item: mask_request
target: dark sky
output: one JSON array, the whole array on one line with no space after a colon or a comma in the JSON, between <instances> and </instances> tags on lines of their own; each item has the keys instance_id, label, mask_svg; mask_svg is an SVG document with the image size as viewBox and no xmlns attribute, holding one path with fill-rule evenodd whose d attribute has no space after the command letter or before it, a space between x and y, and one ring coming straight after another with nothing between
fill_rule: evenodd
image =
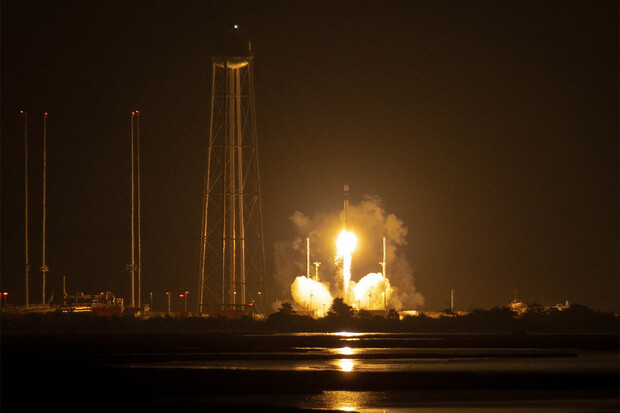
<instances>
[{"instance_id":1,"label":"dark sky","mask_svg":"<svg viewBox=\"0 0 620 413\"><path fill-rule=\"evenodd\" d=\"M415 284L430 311L446 308L451 287L457 308L488 307L508 304L515 290L524 301L552 304L566 300L618 312L619 281L618 1L219 1L1 1L2 233L1 280L13 303L24 302L23 127L19 109L29 111L31 303L40 301L42 112L48 111L48 188L47 231L48 291L60 295L62 275L68 276L68 289L94 293L105 290L129 297L130 215L129 113L138 107L142 114L143 238L143 285L154 293L156 306L165 291L197 291L201 201L208 135L211 51L217 34L236 23L250 36L255 54L255 82L268 271L273 272L273 244L293 237L289 216L297 210L309 214L341 208L343 182L350 183L352 203L367 194L379 196L386 211L402 219L409 230L405 254L414 268Z\"/></svg>"}]
</instances>

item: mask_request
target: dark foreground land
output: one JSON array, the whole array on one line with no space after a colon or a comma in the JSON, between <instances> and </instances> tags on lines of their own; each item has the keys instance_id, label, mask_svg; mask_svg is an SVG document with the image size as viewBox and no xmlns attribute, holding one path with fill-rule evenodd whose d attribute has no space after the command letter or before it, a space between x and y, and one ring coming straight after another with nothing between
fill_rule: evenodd
<instances>
[{"instance_id":1,"label":"dark foreground land","mask_svg":"<svg viewBox=\"0 0 620 413\"><path fill-rule=\"evenodd\" d=\"M229 332L180 330L116 331L110 329L95 331L23 331L3 328L1 344L1 382L2 412L51 411L131 411L135 412L302 411L316 408L337 410L345 407L385 407L403 411L403 407L446 406L450 407L502 405L506 403L526 408L555 401L571 411L617 411L620 385L618 360L619 338L617 334L529 334L509 332L478 333L367 333L359 334ZM348 358L356 361L353 370L323 367ZM590 365L582 361L594 356L610 365ZM459 364L460 359L472 359L471 350L478 354L470 364ZM352 355L339 352L345 346Z\"/></svg>"}]
</instances>

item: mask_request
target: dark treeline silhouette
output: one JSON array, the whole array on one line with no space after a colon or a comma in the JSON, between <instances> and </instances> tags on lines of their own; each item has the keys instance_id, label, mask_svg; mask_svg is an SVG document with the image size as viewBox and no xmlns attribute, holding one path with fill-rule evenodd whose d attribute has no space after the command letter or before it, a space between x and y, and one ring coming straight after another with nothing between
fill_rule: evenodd
<instances>
[{"instance_id":1,"label":"dark treeline silhouette","mask_svg":"<svg viewBox=\"0 0 620 413\"><path fill-rule=\"evenodd\" d=\"M620 326L619 317L614 314L594 310L582 305L574 304L563 310L532 305L528 311L519 314L506 307L495 307L491 309L478 309L464 315L460 315L447 311L436 317L430 317L422 313L416 316L405 316L401 318L397 311L390 309L383 315L375 315L365 310L356 311L340 298L335 298L325 318L317 318L298 314L290 303L284 301L278 311L261 320L246 316L235 319L220 317L182 317L160 316L143 319L132 316L116 317L97 317L90 313L68 314L63 313L27 314L17 317L2 316L2 332L19 331L79 332L114 331L177 331L181 332L196 331L297 332L327 332L348 331L371 332L497 332L517 334L536 333L586 333L590 332L618 334Z\"/></svg>"}]
</instances>

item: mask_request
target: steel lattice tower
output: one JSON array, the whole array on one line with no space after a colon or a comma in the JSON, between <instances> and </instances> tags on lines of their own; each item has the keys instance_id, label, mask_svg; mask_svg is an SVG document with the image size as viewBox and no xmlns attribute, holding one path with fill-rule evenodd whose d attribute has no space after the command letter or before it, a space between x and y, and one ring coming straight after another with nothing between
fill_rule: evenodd
<instances>
[{"instance_id":1,"label":"steel lattice tower","mask_svg":"<svg viewBox=\"0 0 620 413\"><path fill-rule=\"evenodd\" d=\"M265 267L262 218L253 77L253 56L249 40L240 35L236 27L219 46L217 56L212 58L211 112L207 167L203 197L202 227L198 305L198 313L217 310L240 310L255 302L262 313L263 296L265 292Z\"/></svg>"}]
</instances>

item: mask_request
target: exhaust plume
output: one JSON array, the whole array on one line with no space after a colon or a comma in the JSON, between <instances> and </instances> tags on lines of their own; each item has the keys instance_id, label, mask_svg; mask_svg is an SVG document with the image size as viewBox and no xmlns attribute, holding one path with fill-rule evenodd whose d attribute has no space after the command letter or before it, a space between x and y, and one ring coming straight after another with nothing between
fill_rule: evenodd
<instances>
[{"instance_id":1,"label":"exhaust plume","mask_svg":"<svg viewBox=\"0 0 620 413\"><path fill-rule=\"evenodd\" d=\"M388 279L383 277L382 273L370 273L357 282L353 288L355 303L359 308L365 308L369 310L373 310L384 309L384 303L389 303L393 290Z\"/></svg>"},{"instance_id":2,"label":"exhaust plume","mask_svg":"<svg viewBox=\"0 0 620 413\"><path fill-rule=\"evenodd\" d=\"M329 284L318 282L310 278L303 276L298 276L291 285L291 293L296 304L304 310L308 310L315 311L318 317L323 317L332 304L332 296L329 291Z\"/></svg>"},{"instance_id":3,"label":"exhaust plume","mask_svg":"<svg viewBox=\"0 0 620 413\"><path fill-rule=\"evenodd\" d=\"M400 249L406 242L407 229L402 220L384 210L379 198L367 196L357 204L350 203L348 207L347 229L357 237L355 248L351 250L350 283L346 291L351 301L356 297L355 288L357 284L369 285L374 276L365 281L363 275L381 272L379 263L382 259L382 238L386 236L387 281L389 287L387 293L387 308L412 309L419 308L424 302L424 298L415 288L412 268ZM279 300L285 300L292 289L291 284L296 281L295 274L303 274L306 270L306 237L310 238L312 248L310 260L322 262L320 279L326 281L327 291L336 298L343 295L345 281L342 276L343 264L334 262L337 252L335 243L342 228L341 210L319 213L310 216L296 210L289 219L294 225L295 235L291 241L281 241L275 244L275 261L276 265L275 282L281 292ZM381 293L371 299L372 309L383 309ZM309 294L300 301L293 297L300 308L304 308L304 301L309 303ZM359 299L363 308L368 306L368 289L364 298ZM303 281L297 281L297 286L301 287ZM376 286L367 288L380 288Z\"/></svg>"}]
</instances>

